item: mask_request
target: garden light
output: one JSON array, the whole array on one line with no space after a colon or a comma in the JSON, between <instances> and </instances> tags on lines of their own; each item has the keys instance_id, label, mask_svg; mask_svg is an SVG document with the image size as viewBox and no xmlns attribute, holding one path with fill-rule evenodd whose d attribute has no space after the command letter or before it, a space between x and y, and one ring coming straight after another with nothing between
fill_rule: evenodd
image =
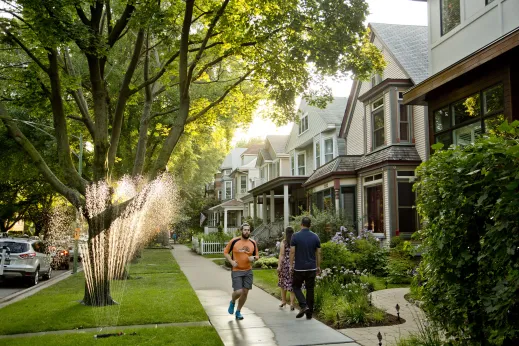
<instances>
[{"instance_id":1,"label":"garden light","mask_svg":"<svg viewBox=\"0 0 519 346\"><path fill-rule=\"evenodd\" d=\"M377 337L379 341L379 346L382 346L382 336L380 332L380 330L377 335Z\"/></svg>"},{"instance_id":2,"label":"garden light","mask_svg":"<svg viewBox=\"0 0 519 346\"><path fill-rule=\"evenodd\" d=\"M398 303L397 302L395 309L396 307L397 312L397 316L399 321L400 321L400 318L399 313L400 307Z\"/></svg>"}]
</instances>

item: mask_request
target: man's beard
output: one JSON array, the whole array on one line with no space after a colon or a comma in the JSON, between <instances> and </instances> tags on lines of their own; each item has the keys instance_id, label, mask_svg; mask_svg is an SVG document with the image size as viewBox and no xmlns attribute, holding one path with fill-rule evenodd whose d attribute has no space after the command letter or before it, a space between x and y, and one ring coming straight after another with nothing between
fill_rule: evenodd
<instances>
[{"instance_id":1,"label":"man's beard","mask_svg":"<svg viewBox=\"0 0 519 346\"><path fill-rule=\"evenodd\" d=\"M248 239L250 236L250 234L246 234L242 233L242 237L246 239Z\"/></svg>"}]
</instances>

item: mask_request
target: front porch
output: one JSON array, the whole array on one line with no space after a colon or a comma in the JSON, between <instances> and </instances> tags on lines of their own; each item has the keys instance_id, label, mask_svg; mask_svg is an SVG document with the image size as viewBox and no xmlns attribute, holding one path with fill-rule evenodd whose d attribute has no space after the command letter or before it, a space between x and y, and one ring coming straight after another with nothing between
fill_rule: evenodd
<instances>
[{"instance_id":1,"label":"front porch","mask_svg":"<svg viewBox=\"0 0 519 346\"><path fill-rule=\"evenodd\" d=\"M236 199L232 199L209 209L208 223L204 230L205 234L216 232L218 231L218 226L222 225L223 232L228 233L233 233L237 231L242 223L244 207L244 203L241 201Z\"/></svg>"}]
</instances>

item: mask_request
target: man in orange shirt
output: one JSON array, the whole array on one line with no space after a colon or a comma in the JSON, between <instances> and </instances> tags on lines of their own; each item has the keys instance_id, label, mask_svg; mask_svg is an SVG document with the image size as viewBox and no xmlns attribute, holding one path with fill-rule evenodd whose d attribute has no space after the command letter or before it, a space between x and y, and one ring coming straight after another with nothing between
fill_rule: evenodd
<instances>
[{"instance_id":1,"label":"man in orange shirt","mask_svg":"<svg viewBox=\"0 0 519 346\"><path fill-rule=\"evenodd\" d=\"M241 237L234 238L229 242L224 250L224 256L231 264L233 268L231 273L233 290L232 298L228 310L229 314L233 314L236 300L238 300L238 305L235 316L237 320L242 320L241 310L247 298L248 292L252 288L253 280L253 276L251 263L259 259L258 250L256 242L250 239L250 225L244 222L240 228L242 233Z\"/></svg>"}]
</instances>

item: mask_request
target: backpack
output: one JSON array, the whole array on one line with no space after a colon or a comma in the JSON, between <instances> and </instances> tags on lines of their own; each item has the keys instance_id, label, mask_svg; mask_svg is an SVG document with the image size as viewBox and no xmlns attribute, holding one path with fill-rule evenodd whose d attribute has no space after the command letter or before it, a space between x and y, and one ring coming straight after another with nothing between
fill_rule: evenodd
<instances>
[{"instance_id":1,"label":"backpack","mask_svg":"<svg viewBox=\"0 0 519 346\"><path fill-rule=\"evenodd\" d=\"M231 259L233 259L233 251L232 251L234 246L236 242L240 240L242 238L237 238L232 241L229 251L229 256L230 254ZM249 239L253 244L254 248L252 253L254 256L255 252L257 255L256 248L256 243L253 241Z\"/></svg>"}]
</instances>

